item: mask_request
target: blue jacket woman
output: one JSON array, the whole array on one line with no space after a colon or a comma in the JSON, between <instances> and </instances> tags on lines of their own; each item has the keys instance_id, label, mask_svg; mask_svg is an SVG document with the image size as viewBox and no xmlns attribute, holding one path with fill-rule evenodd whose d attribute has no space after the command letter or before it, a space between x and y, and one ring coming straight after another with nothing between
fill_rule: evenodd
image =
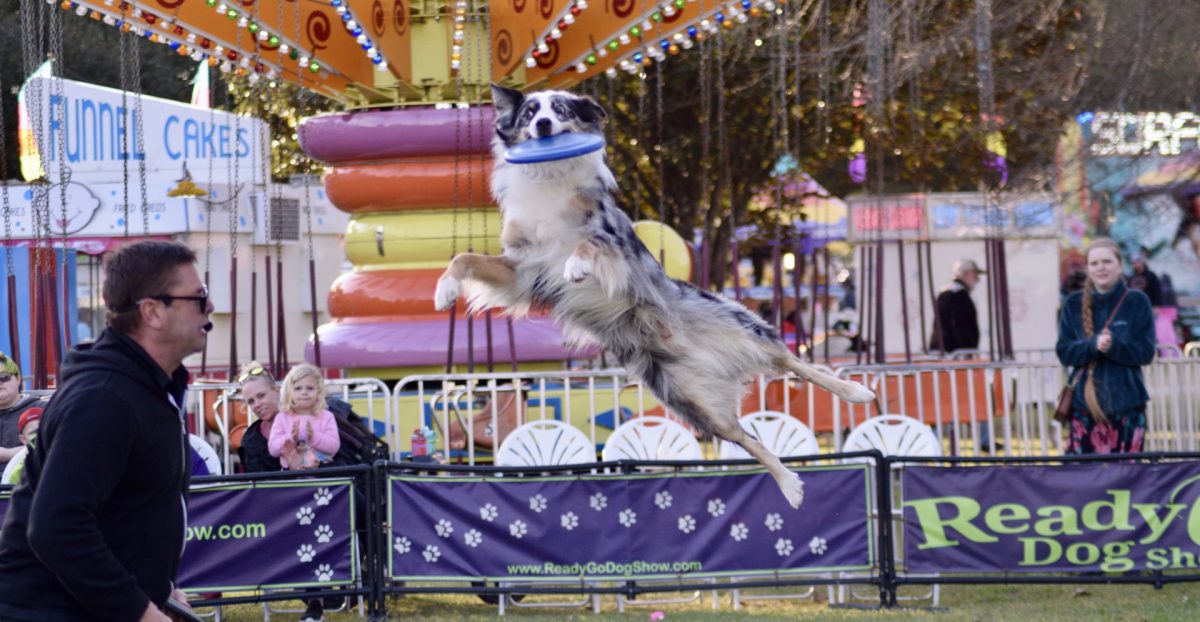
<instances>
[{"instance_id":1,"label":"blue jacket woman","mask_svg":"<svg viewBox=\"0 0 1200 622\"><path fill-rule=\"evenodd\" d=\"M1130 289L1122 281L1121 255L1118 246L1109 239L1098 239L1088 249L1088 280L1083 291L1070 294L1059 318L1059 331L1056 349L1060 362L1071 369L1071 378L1079 378L1074 391L1067 453L1141 452L1146 425L1145 406L1149 399L1143 380L1141 367L1152 362L1156 349L1153 312L1148 298L1142 292Z\"/></svg>"}]
</instances>

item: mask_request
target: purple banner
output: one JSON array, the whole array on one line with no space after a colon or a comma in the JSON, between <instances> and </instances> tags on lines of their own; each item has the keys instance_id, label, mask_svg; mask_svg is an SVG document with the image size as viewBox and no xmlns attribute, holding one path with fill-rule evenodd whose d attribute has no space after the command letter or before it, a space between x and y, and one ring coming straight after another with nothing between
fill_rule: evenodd
<instances>
[{"instance_id":1,"label":"purple banner","mask_svg":"<svg viewBox=\"0 0 1200 622\"><path fill-rule=\"evenodd\" d=\"M184 590L205 592L265 588L288 588L350 584L358 578L353 491L350 479L327 479L199 486L192 489L188 506L189 527L178 582Z\"/></svg>"},{"instance_id":2,"label":"purple banner","mask_svg":"<svg viewBox=\"0 0 1200 622\"><path fill-rule=\"evenodd\" d=\"M393 477L388 491L392 534L389 573L394 580L490 578L545 580L580 578L634 578L771 574L781 571L866 570L874 565L874 530L869 518L868 467L859 465L799 469L807 495L798 511L789 507L772 478L763 473L715 472L629 476L614 475L528 478Z\"/></svg>"},{"instance_id":3,"label":"purple banner","mask_svg":"<svg viewBox=\"0 0 1200 622\"><path fill-rule=\"evenodd\" d=\"M1011 572L1170 570L1197 567L1200 540L1200 462L1154 464L1097 463L1057 466L907 467L903 474L904 550L906 571L914 572L1004 571Z\"/></svg>"}]
</instances>

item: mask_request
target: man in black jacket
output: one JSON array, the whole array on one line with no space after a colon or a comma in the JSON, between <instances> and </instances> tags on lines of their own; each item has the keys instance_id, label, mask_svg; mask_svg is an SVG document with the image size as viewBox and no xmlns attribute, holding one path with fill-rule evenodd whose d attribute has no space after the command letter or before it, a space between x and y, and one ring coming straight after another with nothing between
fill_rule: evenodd
<instances>
[{"instance_id":1,"label":"man in black jacket","mask_svg":"<svg viewBox=\"0 0 1200 622\"><path fill-rule=\"evenodd\" d=\"M186 496L190 464L183 410L188 375L182 359L204 347L212 305L194 264L194 252L175 242L149 241L126 246L106 261L103 291L109 325L96 342L75 347L61 370L62 383L44 414L36 446L27 457L24 479L14 492L0 538L0 620L91 621L125 622L170 620L161 610L169 597L184 600L173 584L186 533Z\"/></svg>"},{"instance_id":2,"label":"man in black jacket","mask_svg":"<svg viewBox=\"0 0 1200 622\"><path fill-rule=\"evenodd\" d=\"M957 261L953 266L954 280L941 290L937 298L935 320L930 349L947 353L958 350L978 348L980 335L975 306L971 297L971 292L980 280L980 275L985 274L972 259Z\"/></svg>"}]
</instances>

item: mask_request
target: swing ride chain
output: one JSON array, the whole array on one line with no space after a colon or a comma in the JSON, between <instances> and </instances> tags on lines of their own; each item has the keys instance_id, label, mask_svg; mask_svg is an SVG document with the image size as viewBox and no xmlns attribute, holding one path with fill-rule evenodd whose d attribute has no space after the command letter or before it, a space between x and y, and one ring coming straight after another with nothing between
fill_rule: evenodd
<instances>
[{"instance_id":1,"label":"swing ride chain","mask_svg":"<svg viewBox=\"0 0 1200 622\"><path fill-rule=\"evenodd\" d=\"M119 44L121 48L120 61L121 105L122 131L120 132L121 140L123 191L122 198L122 214L123 234L126 239L129 235L129 209L128 114L127 96L130 85L127 48L134 35L131 29L122 31L119 38ZM129 16L126 12L123 16L127 26Z\"/></svg>"},{"instance_id":2,"label":"swing ride chain","mask_svg":"<svg viewBox=\"0 0 1200 622\"><path fill-rule=\"evenodd\" d=\"M477 97L479 112L478 135L478 148L485 150L481 156L481 162L485 164L488 157L486 124L483 110L484 100L484 86L482 81L478 88ZM482 66L478 75L483 76L490 70L492 59L492 49L490 43L486 45L479 44L480 38L476 36L475 43L485 51L480 55ZM481 12L484 32L482 40L491 41L491 34L490 13L487 9ZM490 254L489 248L488 213L484 210L482 220L484 247L484 254ZM487 204L486 189L484 195L481 199L481 203Z\"/></svg>"},{"instance_id":3,"label":"swing ride chain","mask_svg":"<svg viewBox=\"0 0 1200 622\"><path fill-rule=\"evenodd\" d=\"M135 151L133 155L137 161L138 168L143 236L149 236L149 210L146 177L146 167L144 145L144 123L142 103L141 66L139 39L135 37L132 41L132 57L131 82L134 87L135 99L135 111L136 119L134 123L135 135Z\"/></svg>"},{"instance_id":4,"label":"swing ride chain","mask_svg":"<svg viewBox=\"0 0 1200 622\"><path fill-rule=\"evenodd\" d=\"M657 194L659 229L659 262L665 267L665 229L666 225L665 204L665 151L663 143L663 118L664 114L663 95L663 83L662 62L655 62L656 94L656 141L655 148L657 159L658 190Z\"/></svg>"},{"instance_id":5,"label":"swing ride chain","mask_svg":"<svg viewBox=\"0 0 1200 622\"><path fill-rule=\"evenodd\" d=\"M232 269L236 265L238 246L238 236L239 186L238 138L240 131L240 114L234 106L230 111L234 117L234 123L232 135L232 157L229 161L231 170L232 187L230 192L229 227ZM236 45L238 49L244 49L242 40L244 28L239 27L236 31ZM236 74L236 64L231 69Z\"/></svg>"},{"instance_id":6,"label":"swing ride chain","mask_svg":"<svg viewBox=\"0 0 1200 622\"><path fill-rule=\"evenodd\" d=\"M40 240L45 219L42 209L48 209L47 201L49 197L46 160L47 154L45 147L45 132L40 122L42 118L42 91L43 83L37 82L29 91L28 105L31 119L35 119L33 130L34 140L36 144L39 168L39 177L31 183L32 199L30 203L32 232L35 248ZM46 12L54 10L35 0L22 0L20 7L22 26L25 36L21 37L25 75L29 78L37 70L44 58L46 52L43 37L43 24Z\"/></svg>"},{"instance_id":7,"label":"swing ride chain","mask_svg":"<svg viewBox=\"0 0 1200 622\"><path fill-rule=\"evenodd\" d=\"M15 274L12 262L12 247L11 243L12 237L12 216L9 192L9 183L8 178L9 168L7 155L6 132L3 126L4 112L3 97L0 97L0 192L2 192L2 204L4 223L4 234L7 276L11 277ZM0 93L3 89L3 82L0 78Z\"/></svg>"},{"instance_id":8,"label":"swing ride chain","mask_svg":"<svg viewBox=\"0 0 1200 622\"><path fill-rule=\"evenodd\" d=\"M67 114L65 99L63 95L63 50L61 13L56 11L51 14L50 25L50 45L52 49L53 71L51 81L51 97L57 96L59 103L62 107L59 118L64 120ZM67 224L68 226L67 191L71 176L71 172L66 160L66 132L64 124L57 146L57 156L59 168L59 180L62 252L61 264L64 275L67 267L67 259L66 250L68 246ZM49 204L47 200L47 241L51 239L52 231L49 225Z\"/></svg>"}]
</instances>

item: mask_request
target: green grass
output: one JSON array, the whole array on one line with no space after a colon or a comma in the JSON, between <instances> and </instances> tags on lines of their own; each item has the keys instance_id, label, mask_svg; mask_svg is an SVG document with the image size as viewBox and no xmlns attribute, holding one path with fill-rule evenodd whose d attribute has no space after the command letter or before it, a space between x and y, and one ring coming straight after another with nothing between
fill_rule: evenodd
<instances>
[{"instance_id":1,"label":"green grass","mask_svg":"<svg viewBox=\"0 0 1200 622\"><path fill-rule=\"evenodd\" d=\"M1030 586L942 586L941 609L935 611L918 607L904 607L890 611L831 608L824 602L824 588L817 589L820 602L786 600L756 601L744 604L740 611L733 611L729 591L720 592L720 609L711 610L711 597L706 592L698 604L628 607L624 614L617 613L614 596L604 596L601 615L594 615L584 608L510 609L504 620L572 620L580 622L602 622L620 620L649 620L651 612L663 610L665 622L751 620L756 621L834 620L843 621L929 620L949 622L1003 621L1020 622L1188 621L1200 619L1200 584L1174 584L1159 590L1144 585L1086 586L1087 594L1076 595L1076 585ZM389 619L445 622L497 620L497 607L485 605L473 596L416 595L388 600ZM224 619L234 622L262 621L262 607L246 605L224 609ZM324 619L331 622L359 620L355 614L327 614ZM272 620L295 621L299 614L272 614ZM298 601L275 606L298 607ZM928 600L914 604L928 606Z\"/></svg>"}]
</instances>

